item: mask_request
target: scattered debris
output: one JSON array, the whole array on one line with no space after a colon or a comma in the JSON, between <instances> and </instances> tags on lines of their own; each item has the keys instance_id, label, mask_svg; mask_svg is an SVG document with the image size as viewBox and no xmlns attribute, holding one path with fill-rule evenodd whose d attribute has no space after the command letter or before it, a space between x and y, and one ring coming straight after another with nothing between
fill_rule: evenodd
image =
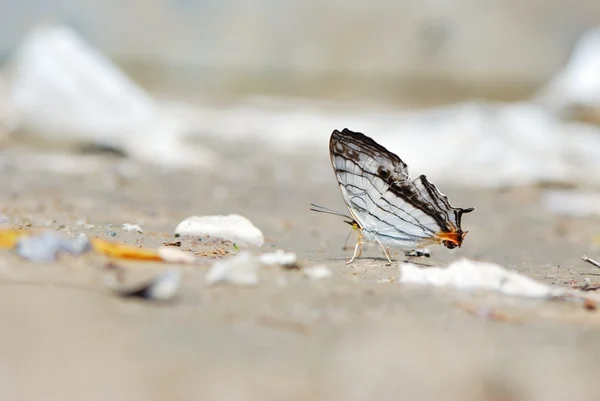
<instances>
[{"instance_id":1,"label":"scattered debris","mask_svg":"<svg viewBox=\"0 0 600 401\"><path fill-rule=\"evenodd\" d=\"M575 285L571 288L577 289L583 291L595 291L599 289L600 289L600 283L596 283L592 284L589 278L585 278L584 280L584 284L582 285Z\"/></svg>"},{"instance_id":2,"label":"scattered debris","mask_svg":"<svg viewBox=\"0 0 600 401\"><path fill-rule=\"evenodd\" d=\"M260 254L259 259L260 263L267 266L280 266L284 268L291 269L298 269L297 260L296 254L292 253L287 253L282 250L276 250L276 252Z\"/></svg>"},{"instance_id":3,"label":"scattered debris","mask_svg":"<svg viewBox=\"0 0 600 401\"><path fill-rule=\"evenodd\" d=\"M125 223L122 225L122 229L128 232L132 232L143 233L143 232L142 228L139 225L135 224Z\"/></svg>"},{"instance_id":4,"label":"scattered debris","mask_svg":"<svg viewBox=\"0 0 600 401\"><path fill-rule=\"evenodd\" d=\"M553 287L536 281L519 273L508 270L496 264L470 261L464 258L450 264L447 268L433 267L425 269L410 263L404 263L400 265L400 283L413 284L424 284L438 287L447 286L465 290L485 289L498 291L508 295L531 297L549 297L563 295L567 289Z\"/></svg>"},{"instance_id":5,"label":"scattered debris","mask_svg":"<svg viewBox=\"0 0 600 401\"><path fill-rule=\"evenodd\" d=\"M600 263L584 255L582 256L582 260L593 265L594 266L598 268L600 268Z\"/></svg>"},{"instance_id":6,"label":"scattered debris","mask_svg":"<svg viewBox=\"0 0 600 401\"><path fill-rule=\"evenodd\" d=\"M38 261L47 261L56 260L53 254L62 251L77 255L83 253L87 250L91 249L97 253L113 258L146 261L165 261L161 256L157 250L113 242L99 238L94 238L88 239L86 235L82 233L78 238L64 238L53 232L47 232L39 234L34 234L26 230L10 229L0 229L0 248L11 249L15 248L18 254L23 253L27 259ZM175 258L172 254L167 256ZM187 260L191 260L190 258L186 256Z\"/></svg>"},{"instance_id":7,"label":"scattered debris","mask_svg":"<svg viewBox=\"0 0 600 401\"><path fill-rule=\"evenodd\" d=\"M221 248L217 247L216 246L213 250L204 252L196 252L196 255L201 257L218 258L223 257L221 256L225 256L229 253L227 251Z\"/></svg>"},{"instance_id":8,"label":"scattered debris","mask_svg":"<svg viewBox=\"0 0 600 401\"><path fill-rule=\"evenodd\" d=\"M86 237L70 238L65 238L51 232L47 232L34 236L23 237L18 240L15 247L15 252L24 259L37 262L51 262L56 260L60 253L68 253L75 256L85 253L91 249L90 241Z\"/></svg>"},{"instance_id":9,"label":"scattered debris","mask_svg":"<svg viewBox=\"0 0 600 401\"><path fill-rule=\"evenodd\" d=\"M462 309L475 316L485 318L483 319L508 323L523 323L522 320L508 315L502 312L497 311L495 308L487 306L479 306L462 302L456 304Z\"/></svg>"},{"instance_id":10,"label":"scattered debris","mask_svg":"<svg viewBox=\"0 0 600 401\"><path fill-rule=\"evenodd\" d=\"M162 259L164 261L169 263L192 264L196 263L197 261L196 257L192 253L186 252L180 249L172 247L163 246L157 249L158 254Z\"/></svg>"},{"instance_id":11,"label":"scattered debris","mask_svg":"<svg viewBox=\"0 0 600 401\"><path fill-rule=\"evenodd\" d=\"M105 235L113 237L116 237L117 236L117 232L113 231L107 231L106 230Z\"/></svg>"},{"instance_id":12,"label":"scattered debris","mask_svg":"<svg viewBox=\"0 0 600 401\"><path fill-rule=\"evenodd\" d=\"M162 244L165 246L176 247L181 247L182 243L181 241L169 241Z\"/></svg>"},{"instance_id":13,"label":"scattered debris","mask_svg":"<svg viewBox=\"0 0 600 401\"><path fill-rule=\"evenodd\" d=\"M324 265L318 265L305 268L302 271L306 276L313 280L318 280L325 279L329 278L333 276L332 270L328 267Z\"/></svg>"},{"instance_id":14,"label":"scattered debris","mask_svg":"<svg viewBox=\"0 0 600 401\"><path fill-rule=\"evenodd\" d=\"M215 284L224 282L239 285L256 285L259 281L258 272L260 265L259 259L248 252L240 252L239 254L229 259L219 261L215 262L205 276L205 281L209 284Z\"/></svg>"},{"instance_id":15,"label":"scattered debris","mask_svg":"<svg viewBox=\"0 0 600 401\"><path fill-rule=\"evenodd\" d=\"M80 219L81 220L77 220L76 223L77 226L90 229L96 227L92 224L89 224L86 220Z\"/></svg>"},{"instance_id":16,"label":"scattered debris","mask_svg":"<svg viewBox=\"0 0 600 401\"><path fill-rule=\"evenodd\" d=\"M122 280L111 274L105 279L105 285L122 297L133 297L156 301L168 301L173 299L179 289L181 280L181 274L179 270L175 269L169 269L154 278L150 281L146 283L128 288L125 288L118 282Z\"/></svg>"},{"instance_id":17,"label":"scattered debris","mask_svg":"<svg viewBox=\"0 0 600 401\"><path fill-rule=\"evenodd\" d=\"M189 217L180 223L175 230L175 236L208 236L230 241L238 245L246 246L250 245L260 247L264 244L264 237L261 231L256 227L246 218L240 215L235 214L231 214L226 216L220 215L198 217L198 216Z\"/></svg>"}]
</instances>

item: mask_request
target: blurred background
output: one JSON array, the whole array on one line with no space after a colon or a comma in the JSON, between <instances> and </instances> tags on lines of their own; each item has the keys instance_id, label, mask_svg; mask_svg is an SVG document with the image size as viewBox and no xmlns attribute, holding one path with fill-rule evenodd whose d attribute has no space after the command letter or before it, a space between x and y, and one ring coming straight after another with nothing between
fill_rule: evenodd
<instances>
[{"instance_id":1,"label":"blurred background","mask_svg":"<svg viewBox=\"0 0 600 401\"><path fill-rule=\"evenodd\" d=\"M597 186L600 169L600 29L600 4L586 0L514 1L354 1L328 0L312 3L294 1L134 0L124 2L59 0L29 1L4 0L0 2L0 56L4 64L0 77L0 114L5 140L22 142L26 138L53 144L66 142L110 148L129 157L168 168L212 168L225 160L223 150L242 143L272 152L316 154L325 161L327 139L332 130L346 127L369 134L404 158L417 171L424 171L434 179L473 186L508 186L547 182ZM424 141L438 144L424 153L421 148Z\"/></svg>"},{"instance_id":2,"label":"blurred background","mask_svg":"<svg viewBox=\"0 0 600 401\"><path fill-rule=\"evenodd\" d=\"M79 1L73 0L3 0L0 4L2 23L0 30L0 56L6 58L24 35L41 21L63 22L72 28L143 83L214 94L269 93L335 97L369 97L389 99L430 95L434 101L471 95L514 100L530 93L545 82L565 64L577 40L584 31L600 23L600 4L586 0L510 1L491 1L461 0L454 1L378 0L372 2L332 0L313 2L256 0L252 1L184 0Z\"/></svg>"},{"instance_id":3,"label":"blurred background","mask_svg":"<svg viewBox=\"0 0 600 401\"><path fill-rule=\"evenodd\" d=\"M580 260L582 253L597 258L600 247L600 1L588 0L237 0L0 0L0 228L42 229L71 237L87 235L149 248L166 245L178 223L187 217L236 213L245 216L265 234L263 251L278 249L296 253L301 266L323 264L335 271L335 280L312 284L294 270L268 270L274 275L246 292L227 285L207 287L204 264L183 269L181 303L165 308L107 297L98 272L105 259L62 258L56 264L32 264L7 252L0 256L0 320L9 322L0 333L0 399L138 399L352 399L396 399L497 400L597 400L597 315L552 303L515 314L517 325L490 321L503 318L481 302L464 314L445 291L398 288L399 266L387 264L375 243L356 264L345 266L355 239L348 239L349 228L336 217L309 212L310 202L345 210L329 161L328 142L334 128L363 132L403 158L413 178L424 173L458 207L478 209L464 217L462 228L470 231L462 248L450 251L437 247L428 263L441 265L461 257L494 262L549 284L569 287L583 282L596 289L597 276ZM489 305L514 308L521 303L491 300ZM144 267L132 265L127 274L144 273ZM122 230L124 224L140 226L136 233Z\"/></svg>"}]
</instances>

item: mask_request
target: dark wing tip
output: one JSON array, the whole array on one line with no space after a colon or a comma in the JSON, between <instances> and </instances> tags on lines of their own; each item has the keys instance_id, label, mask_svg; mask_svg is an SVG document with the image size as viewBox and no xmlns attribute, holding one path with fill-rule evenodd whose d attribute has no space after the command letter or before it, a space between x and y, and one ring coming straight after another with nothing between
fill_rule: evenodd
<instances>
[{"instance_id":1,"label":"dark wing tip","mask_svg":"<svg viewBox=\"0 0 600 401\"><path fill-rule=\"evenodd\" d=\"M355 132L348 129L349 128L345 128L340 131L336 129L334 129L331 135L339 138L345 136L353 136L362 135L361 133Z\"/></svg>"},{"instance_id":2,"label":"dark wing tip","mask_svg":"<svg viewBox=\"0 0 600 401\"><path fill-rule=\"evenodd\" d=\"M457 211L457 222L459 229L460 227L463 214L470 213L476 210L476 208L474 207L469 207L471 208L462 209L464 208L459 208Z\"/></svg>"}]
</instances>

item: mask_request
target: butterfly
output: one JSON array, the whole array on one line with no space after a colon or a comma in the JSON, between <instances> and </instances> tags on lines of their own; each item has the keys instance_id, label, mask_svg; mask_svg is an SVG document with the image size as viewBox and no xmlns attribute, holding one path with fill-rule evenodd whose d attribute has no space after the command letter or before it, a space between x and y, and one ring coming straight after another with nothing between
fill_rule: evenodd
<instances>
[{"instance_id":1,"label":"butterfly","mask_svg":"<svg viewBox=\"0 0 600 401\"><path fill-rule=\"evenodd\" d=\"M392 262L386 247L412 249L407 255L428 256L424 251L415 250L429 245L440 244L450 249L461 247L468 230L463 231L461 227L462 215L474 211L474 207L464 209L451 206L447 198L423 174L414 179L410 178L407 165L396 155L364 134L345 129L342 131L334 130L330 138L329 146L331 162L345 203L348 209L350 216L313 204L313 211L334 214L347 218L346 222L359 232L358 239L352 258L345 263L350 264L361 255L363 242L377 242L382 248L389 262Z\"/></svg>"}]
</instances>

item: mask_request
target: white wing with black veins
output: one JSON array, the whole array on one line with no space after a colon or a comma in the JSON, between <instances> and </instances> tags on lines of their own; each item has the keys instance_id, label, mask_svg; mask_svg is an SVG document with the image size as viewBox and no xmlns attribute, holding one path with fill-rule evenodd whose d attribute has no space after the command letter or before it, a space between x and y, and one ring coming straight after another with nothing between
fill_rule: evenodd
<instances>
[{"instance_id":1,"label":"white wing with black veins","mask_svg":"<svg viewBox=\"0 0 600 401\"><path fill-rule=\"evenodd\" d=\"M345 129L342 132L335 130L330 137L330 154L333 167L345 202L353 218L367 233L374 234L383 242L409 246L425 244L445 233L461 238L458 243L450 247L459 246L462 240L461 215L475 209L464 209L452 207L444 195L422 175L413 180L410 179L407 166L399 157L363 134Z\"/></svg>"}]
</instances>

